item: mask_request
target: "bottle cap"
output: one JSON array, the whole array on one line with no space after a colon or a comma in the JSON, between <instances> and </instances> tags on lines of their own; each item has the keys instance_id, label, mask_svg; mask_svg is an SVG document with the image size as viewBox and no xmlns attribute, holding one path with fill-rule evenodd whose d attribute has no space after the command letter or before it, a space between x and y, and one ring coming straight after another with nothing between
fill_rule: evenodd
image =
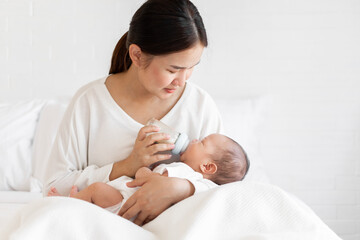
<instances>
[{"instance_id":1,"label":"bottle cap","mask_svg":"<svg viewBox=\"0 0 360 240\"><path fill-rule=\"evenodd\" d=\"M175 143L175 146L173 150L172 148L172 153L175 154L179 154L185 151L187 147L189 144L189 139L187 135L188 134L182 133L181 132Z\"/></svg>"}]
</instances>

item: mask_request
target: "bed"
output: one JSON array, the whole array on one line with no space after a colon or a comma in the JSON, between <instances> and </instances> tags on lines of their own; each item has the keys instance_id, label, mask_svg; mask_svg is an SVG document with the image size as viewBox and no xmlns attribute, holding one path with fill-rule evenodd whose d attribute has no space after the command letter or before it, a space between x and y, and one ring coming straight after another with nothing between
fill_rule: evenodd
<instances>
[{"instance_id":1,"label":"bed","mask_svg":"<svg viewBox=\"0 0 360 240\"><path fill-rule=\"evenodd\" d=\"M224 185L206 192L200 193L172 206L151 222L142 227L136 225L101 208L81 200L63 197L43 198L41 193L46 161L59 123L67 105L67 99L35 100L0 104L0 239L171 239L327 239L340 239L313 211L300 200L269 182L262 161L257 137L269 98L261 97L256 98L229 100L217 99L216 102L223 117L225 127L228 135L238 141L246 150L251 161L250 172L244 181Z\"/></svg>"}]
</instances>

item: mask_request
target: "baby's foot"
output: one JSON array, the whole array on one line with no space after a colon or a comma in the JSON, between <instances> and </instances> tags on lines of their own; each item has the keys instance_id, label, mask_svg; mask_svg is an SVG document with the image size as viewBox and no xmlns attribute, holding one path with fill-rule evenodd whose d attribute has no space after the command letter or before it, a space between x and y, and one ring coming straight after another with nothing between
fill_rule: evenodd
<instances>
[{"instance_id":1,"label":"baby's foot","mask_svg":"<svg viewBox=\"0 0 360 240\"><path fill-rule=\"evenodd\" d=\"M73 197L74 197L74 194L75 196L78 192L78 190L77 186L74 185L74 187L73 185L70 191L70 195L68 196Z\"/></svg>"},{"instance_id":2,"label":"baby's foot","mask_svg":"<svg viewBox=\"0 0 360 240\"><path fill-rule=\"evenodd\" d=\"M58 192L56 188L55 187L51 187L50 191L48 192L47 196L61 196Z\"/></svg>"}]
</instances>

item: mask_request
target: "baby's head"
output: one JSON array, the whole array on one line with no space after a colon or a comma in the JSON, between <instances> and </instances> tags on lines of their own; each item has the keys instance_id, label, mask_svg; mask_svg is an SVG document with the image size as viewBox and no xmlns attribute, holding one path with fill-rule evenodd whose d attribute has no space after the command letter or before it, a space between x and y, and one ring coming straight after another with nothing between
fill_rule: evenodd
<instances>
[{"instance_id":1,"label":"baby's head","mask_svg":"<svg viewBox=\"0 0 360 240\"><path fill-rule=\"evenodd\" d=\"M189 145L185 152L180 156L180 160L194 169L194 170L203 174L204 178L208 179L220 185L223 184L242 180L247 173L250 165L247 155L241 146L235 141L230 138L220 134L212 134L201 140L193 140Z\"/></svg>"}]
</instances>

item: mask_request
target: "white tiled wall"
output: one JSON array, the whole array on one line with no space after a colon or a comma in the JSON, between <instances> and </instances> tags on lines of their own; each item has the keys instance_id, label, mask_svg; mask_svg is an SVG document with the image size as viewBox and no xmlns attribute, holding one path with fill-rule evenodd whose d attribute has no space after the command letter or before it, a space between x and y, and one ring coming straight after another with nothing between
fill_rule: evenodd
<instances>
[{"instance_id":1,"label":"white tiled wall","mask_svg":"<svg viewBox=\"0 0 360 240\"><path fill-rule=\"evenodd\" d=\"M265 162L271 181L302 199L336 232L345 240L360 240L360 0L223 0L194 0L203 16L208 32L210 45L205 52L201 63L191 78L216 97L233 97L269 94L274 97L266 120L266 131L261 134L261 142ZM0 0L0 101L5 101L36 97L40 98L71 94L82 85L107 73L112 51L117 41L127 29L131 16L143 1L137 0L51 0Z\"/></svg>"}]
</instances>

